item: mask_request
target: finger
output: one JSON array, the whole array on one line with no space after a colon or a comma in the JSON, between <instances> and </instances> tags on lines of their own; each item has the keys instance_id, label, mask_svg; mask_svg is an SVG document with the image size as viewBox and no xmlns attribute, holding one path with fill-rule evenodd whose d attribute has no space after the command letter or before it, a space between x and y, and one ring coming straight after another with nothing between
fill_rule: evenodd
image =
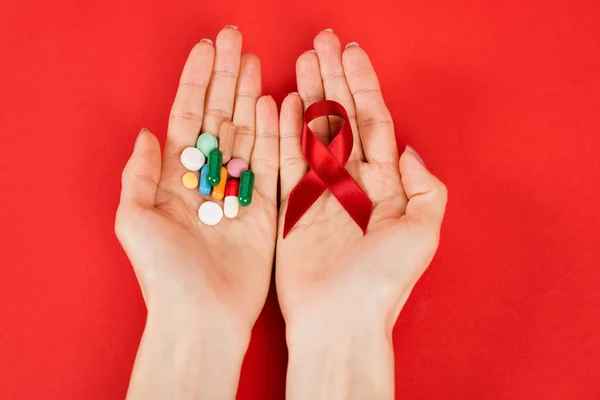
<instances>
[{"instance_id":1,"label":"finger","mask_svg":"<svg viewBox=\"0 0 600 400\"><path fill-rule=\"evenodd\" d=\"M123 172L122 177L121 206L129 207L148 208L154 207L157 188L161 173L161 162L160 145L156 137L145 128L139 134L135 144L133 152Z\"/></svg>"},{"instance_id":2,"label":"finger","mask_svg":"<svg viewBox=\"0 0 600 400\"><path fill-rule=\"evenodd\" d=\"M342 56L345 74L355 102L358 128L365 157L368 162L391 162L395 163L399 160L393 124L391 115L384 101L377 76L366 52L355 43L351 43L347 47Z\"/></svg>"},{"instance_id":3,"label":"finger","mask_svg":"<svg viewBox=\"0 0 600 400\"><path fill-rule=\"evenodd\" d=\"M233 151L233 157L240 157L249 162L255 140L256 108L257 101L261 94L261 69L260 62L257 56L253 54L243 54L241 60L241 64L236 96L235 101L235 108L233 117L233 121L236 127Z\"/></svg>"},{"instance_id":4,"label":"finger","mask_svg":"<svg viewBox=\"0 0 600 400\"><path fill-rule=\"evenodd\" d=\"M325 99L325 97L319 64L317 56L314 50L303 53L296 62L296 71L298 92L303 102L304 110L314 103ZM321 117L314 120L310 125L311 129L326 146L329 142L329 126L327 117Z\"/></svg>"},{"instance_id":5,"label":"finger","mask_svg":"<svg viewBox=\"0 0 600 400\"><path fill-rule=\"evenodd\" d=\"M199 131L202 124L205 96L212 72L214 56L214 49L211 41L203 38L192 50L184 66L176 96L171 110L165 146L165 164L168 169L170 165L178 163L179 157L185 147L194 146Z\"/></svg>"},{"instance_id":6,"label":"finger","mask_svg":"<svg viewBox=\"0 0 600 400\"><path fill-rule=\"evenodd\" d=\"M444 184L436 177L428 171L419 155L412 148L407 147L403 154L401 155L399 165L402 178L402 183L408 199L408 203L406 209L406 213L402 218L423 227L430 229L434 232L438 232L444 215L447 198L447 190Z\"/></svg>"},{"instance_id":7,"label":"finger","mask_svg":"<svg viewBox=\"0 0 600 400\"><path fill-rule=\"evenodd\" d=\"M277 203L277 185L279 161L279 149L278 118L277 105L271 96L263 96L258 100L256 108L256 140L251 159L251 168L255 174L255 190L275 206Z\"/></svg>"},{"instance_id":8,"label":"finger","mask_svg":"<svg viewBox=\"0 0 600 400\"><path fill-rule=\"evenodd\" d=\"M358 128L356 122L356 115L354 101L347 83L342 64L342 49L340 41L333 31L327 30L319 33L314 40L314 45L318 58L321 75L326 99L333 100L339 102L346 110L351 123L354 140L354 144L350 159L363 159L363 153ZM333 131L332 126L329 131Z\"/></svg>"},{"instance_id":9,"label":"finger","mask_svg":"<svg viewBox=\"0 0 600 400\"><path fill-rule=\"evenodd\" d=\"M236 28L230 27L224 27L217 36L215 47L215 58L211 81L209 85L205 109L205 117L202 126L202 131L217 135L220 123L224 120L231 120L234 106L235 93L240 67L242 40L242 35Z\"/></svg>"},{"instance_id":10,"label":"finger","mask_svg":"<svg viewBox=\"0 0 600 400\"><path fill-rule=\"evenodd\" d=\"M280 160L281 202L286 201L291 191L306 173L308 167L301 150L301 144L300 140L303 122L302 101L297 93L292 93L287 96L282 103L280 115Z\"/></svg>"}]
</instances>

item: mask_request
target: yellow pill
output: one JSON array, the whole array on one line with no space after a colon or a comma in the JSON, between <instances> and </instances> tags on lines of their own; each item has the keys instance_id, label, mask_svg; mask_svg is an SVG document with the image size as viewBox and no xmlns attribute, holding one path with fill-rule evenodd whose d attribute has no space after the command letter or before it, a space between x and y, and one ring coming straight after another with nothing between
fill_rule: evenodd
<instances>
[{"instance_id":1,"label":"yellow pill","mask_svg":"<svg viewBox=\"0 0 600 400\"><path fill-rule=\"evenodd\" d=\"M217 200L221 200L224 198L225 190L226 183L228 174L226 167L222 167L221 170L221 178L219 184L213 187L212 194L213 199Z\"/></svg>"},{"instance_id":2,"label":"yellow pill","mask_svg":"<svg viewBox=\"0 0 600 400\"><path fill-rule=\"evenodd\" d=\"M188 172L182 176L182 181L185 187L189 189L193 189L197 187L198 185L198 177L192 172Z\"/></svg>"}]
</instances>

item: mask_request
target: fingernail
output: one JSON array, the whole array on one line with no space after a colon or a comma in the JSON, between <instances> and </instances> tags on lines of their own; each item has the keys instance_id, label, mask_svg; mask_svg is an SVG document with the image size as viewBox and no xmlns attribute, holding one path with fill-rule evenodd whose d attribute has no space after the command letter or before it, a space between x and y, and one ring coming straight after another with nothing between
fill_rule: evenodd
<instances>
[{"instance_id":1,"label":"fingernail","mask_svg":"<svg viewBox=\"0 0 600 400\"><path fill-rule=\"evenodd\" d=\"M213 43L213 41L212 40L207 38L202 38L200 42L204 42L208 43L212 45Z\"/></svg>"},{"instance_id":2,"label":"fingernail","mask_svg":"<svg viewBox=\"0 0 600 400\"><path fill-rule=\"evenodd\" d=\"M234 25L225 25L224 29L225 28L229 28L233 29L238 30L238 27Z\"/></svg>"},{"instance_id":3,"label":"fingernail","mask_svg":"<svg viewBox=\"0 0 600 400\"><path fill-rule=\"evenodd\" d=\"M134 148L136 148L140 137L141 137L141 135L147 131L149 130L145 127L141 129L137 136L134 144Z\"/></svg>"},{"instance_id":4,"label":"fingernail","mask_svg":"<svg viewBox=\"0 0 600 400\"><path fill-rule=\"evenodd\" d=\"M298 92L290 92L290 94L297 95L298 95Z\"/></svg>"},{"instance_id":5,"label":"fingernail","mask_svg":"<svg viewBox=\"0 0 600 400\"><path fill-rule=\"evenodd\" d=\"M309 50L308 51L308 52L315 53L316 53L316 50L312 49L311 49Z\"/></svg>"},{"instance_id":6,"label":"fingernail","mask_svg":"<svg viewBox=\"0 0 600 400\"><path fill-rule=\"evenodd\" d=\"M407 152L408 151L415 156L420 163L425 166L425 163L421 156L418 153L414 148L408 145L406 147Z\"/></svg>"},{"instance_id":7,"label":"fingernail","mask_svg":"<svg viewBox=\"0 0 600 400\"><path fill-rule=\"evenodd\" d=\"M323 32L333 32L333 29L329 28L325 29L324 28Z\"/></svg>"},{"instance_id":8,"label":"fingernail","mask_svg":"<svg viewBox=\"0 0 600 400\"><path fill-rule=\"evenodd\" d=\"M350 47L359 47L359 44L356 42L352 42L348 43L345 47L347 50Z\"/></svg>"}]
</instances>

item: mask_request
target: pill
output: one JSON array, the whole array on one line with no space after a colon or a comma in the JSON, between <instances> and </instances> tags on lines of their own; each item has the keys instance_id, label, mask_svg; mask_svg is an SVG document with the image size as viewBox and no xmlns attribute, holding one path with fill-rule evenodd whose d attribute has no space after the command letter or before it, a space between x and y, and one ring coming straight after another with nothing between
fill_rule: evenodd
<instances>
[{"instance_id":1,"label":"pill","mask_svg":"<svg viewBox=\"0 0 600 400\"><path fill-rule=\"evenodd\" d=\"M215 136L209 133L202 133L198 138L196 144L196 148L200 150L204 154L207 158L210 152L218 147L218 142Z\"/></svg>"},{"instance_id":2,"label":"pill","mask_svg":"<svg viewBox=\"0 0 600 400\"><path fill-rule=\"evenodd\" d=\"M212 186L218 185L221 180L222 157L222 153L217 149L211 151L208 157L208 165L207 182Z\"/></svg>"},{"instance_id":3,"label":"pill","mask_svg":"<svg viewBox=\"0 0 600 400\"><path fill-rule=\"evenodd\" d=\"M224 209L224 213L227 218L235 218L238 214L239 208L238 197L237 199L238 193L239 183L236 179L231 179L226 183L225 192Z\"/></svg>"},{"instance_id":4,"label":"pill","mask_svg":"<svg viewBox=\"0 0 600 400\"><path fill-rule=\"evenodd\" d=\"M208 166L204 165L201 170L200 172L199 187L199 192L203 195L207 195L211 194L212 186L208 184L207 178L208 170Z\"/></svg>"},{"instance_id":5,"label":"pill","mask_svg":"<svg viewBox=\"0 0 600 400\"><path fill-rule=\"evenodd\" d=\"M216 200L223 200L225 193L225 191L228 173L225 167L221 167L221 175L219 184L213 187L212 194L212 198Z\"/></svg>"},{"instance_id":6,"label":"pill","mask_svg":"<svg viewBox=\"0 0 600 400\"><path fill-rule=\"evenodd\" d=\"M229 161L227 165L227 169L230 175L235 178L239 178L242 171L247 170L248 168L248 164L244 159L240 158L234 158Z\"/></svg>"},{"instance_id":7,"label":"pill","mask_svg":"<svg viewBox=\"0 0 600 400\"><path fill-rule=\"evenodd\" d=\"M193 189L197 187L198 185L198 177L192 172L188 172L182 176L182 181L185 187L189 189Z\"/></svg>"},{"instance_id":8,"label":"pill","mask_svg":"<svg viewBox=\"0 0 600 400\"><path fill-rule=\"evenodd\" d=\"M235 135L235 131L236 127L231 121L223 121L219 127L218 140L219 144L218 149L223 153L222 161L225 165L231 158L233 147Z\"/></svg>"},{"instance_id":9,"label":"pill","mask_svg":"<svg viewBox=\"0 0 600 400\"><path fill-rule=\"evenodd\" d=\"M220 222L223 217L223 211L220 206L216 203L211 201L207 201L202 203L198 210L198 214L200 221L206 225L212 226L216 225Z\"/></svg>"},{"instance_id":10,"label":"pill","mask_svg":"<svg viewBox=\"0 0 600 400\"><path fill-rule=\"evenodd\" d=\"M249 170L245 170L241 173L240 180L238 198L239 204L242 206L247 206L251 203L254 185L254 175L253 171Z\"/></svg>"},{"instance_id":11,"label":"pill","mask_svg":"<svg viewBox=\"0 0 600 400\"><path fill-rule=\"evenodd\" d=\"M201 169L205 162L205 156L201 151L194 147L187 147L182 151L180 158L181 162L186 169L193 171L197 171Z\"/></svg>"}]
</instances>

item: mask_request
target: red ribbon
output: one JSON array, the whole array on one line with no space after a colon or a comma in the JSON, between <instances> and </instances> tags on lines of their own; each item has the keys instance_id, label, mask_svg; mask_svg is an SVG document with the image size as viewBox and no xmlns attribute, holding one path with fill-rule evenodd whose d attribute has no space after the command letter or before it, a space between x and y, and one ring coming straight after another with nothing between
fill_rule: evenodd
<instances>
[{"instance_id":1,"label":"red ribbon","mask_svg":"<svg viewBox=\"0 0 600 400\"><path fill-rule=\"evenodd\" d=\"M365 234L371 216L372 202L348 172L345 168L353 147L353 137L352 130L347 113L341 104L330 100L323 100L315 103L308 107L304 114L304 123L301 138L301 148L310 168L305 176L290 193L285 217L283 234L284 238L303 215L321 195L326 189L330 190L351 217ZM309 122L319 117L331 115L338 116L344 120L338 132L333 134L333 138L327 147L322 143L308 126Z\"/></svg>"}]
</instances>

